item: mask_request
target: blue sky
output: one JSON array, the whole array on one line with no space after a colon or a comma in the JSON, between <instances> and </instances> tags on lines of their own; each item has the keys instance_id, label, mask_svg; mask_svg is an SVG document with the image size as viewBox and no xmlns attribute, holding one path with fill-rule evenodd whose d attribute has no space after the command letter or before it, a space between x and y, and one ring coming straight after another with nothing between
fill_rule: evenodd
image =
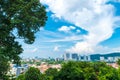
<instances>
[{"instance_id":1,"label":"blue sky","mask_svg":"<svg viewBox=\"0 0 120 80\"><path fill-rule=\"evenodd\" d=\"M120 52L120 1L118 0L41 0L41 3L47 7L46 9L48 17L48 21L47 21L45 26L36 34L36 41L31 45L26 44L21 41L20 41L24 49L24 52L20 55L23 57L37 57L35 56L42 57L60 57L66 52L84 54L92 54L99 53L103 54L111 52Z\"/></svg>"}]
</instances>

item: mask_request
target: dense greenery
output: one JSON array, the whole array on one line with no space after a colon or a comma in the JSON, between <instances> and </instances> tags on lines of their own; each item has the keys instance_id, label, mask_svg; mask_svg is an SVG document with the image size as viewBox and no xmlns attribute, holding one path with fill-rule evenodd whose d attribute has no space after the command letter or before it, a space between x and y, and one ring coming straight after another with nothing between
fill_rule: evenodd
<instances>
[{"instance_id":1,"label":"dense greenery","mask_svg":"<svg viewBox=\"0 0 120 80\"><path fill-rule=\"evenodd\" d=\"M45 74L45 78L47 78L47 80L53 80L55 75L56 77L58 73L58 70L53 68L50 68L46 71L45 72L44 76Z\"/></svg>"},{"instance_id":2,"label":"dense greenery","mask_svg":"<svg viewBox=\"0 0 120 80\"><path fill-rule=\"evenodd\" d=\"M9 70L9 66L8 59L1 55L0 56L0 78L4 79L5 80L6 80L7 76L5 76L8 70Z\"/></svg>"},{"instance_id":3,"label":"dense greenery","mask_svg":"<svg viewBox=\"0 0 120 80\"><path fill-rule=\"evenodd\" d=\"M18 56L23 50L21 46L17 40L15 39L23 39L25 43L32 44L35 40L35 33L39 31L40 29L40 27L44 26L47 19L46 14L45 7L38 1L40 0L0 0L0 59L3 59L1 60L0 61L0 79L3 79L3 77L6 73L8 69L7 68L7 62L13 60L13 62L19 64L20 62L20 57ZM5 61L5 63L4 62L5 58L6 59L9 61ZM6 65L1 65L4 64L5 64L6 63ZM1 58L2 57L4 58Z\"/></svg>"},{"instance_id":4,"label":"dense greenery","mask_svg":"<svg viewBox=\"0 0 120 80\"><path fill-rule=\"evenodd\" d=\"M120 65L120 59L118 59L117 64Z\"/></svg>"},{"instance_id":5,"label":"dense greenery","mask_svg":"<svg viewBox=\"0 0 120 80\"><path fill-rule=\"evenodd\" d=\"M25 78L24 74L22 74L18 76L16 80L25 80Z\"/></svg>"},{"instance_id":6,"label":"dense greenery","mask_svg":"<svg viewBox=\"0 0 120 80\"><path fill-rule=\"evenodd\" d=\"M25 80L40 80L40 71L36 68L30 67L29 69L25 74Z\"/></svg>"},{"instance_id":7,"label":"dense greenery","mask_svg":"<svg viewBox=\"0 0 120 80\"><path fill-rule=\"evenodd\" d=\"M62 66L61 70L59 71L56 69L51 69L53 68L48 69L45 73L41 74L40 72L40 79L38 80L120 80L120 68L118 69L116 69L108 65L104 62L75 62L69 61L71 62L64 63ZM27 74L30 75L32 74ZM27 78L26 80L28 80ZM35 80L34 78L33 80Z\"/></svg>"},{"instance_id":8,"label":"dense greenery","mask_svg":"<svg viewBox=\"0 0 120 80\"><path fill-rule=\"evenodd\" d=\"M19 75L17 79L15 80L40 80L41 75L40 71L36 68L32 67L31 66L25 74L23 74Z\"/></svg>"}]
</instances>

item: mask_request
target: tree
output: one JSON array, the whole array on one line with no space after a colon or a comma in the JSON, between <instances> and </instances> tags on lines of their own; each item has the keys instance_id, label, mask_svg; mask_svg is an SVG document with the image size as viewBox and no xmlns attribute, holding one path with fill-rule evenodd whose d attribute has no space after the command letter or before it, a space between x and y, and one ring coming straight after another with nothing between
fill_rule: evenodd
<instances>
[{"instance_id":1,"label":"tree","mask_svg":"<svg viewBox=\"0 0 120 80\"><path fill-rule=\"evenodd\" d=\"M78 62L69 62L67 63L66 63L63 65L61 70L59 71L57 76L55 76L54 80L85 80L84 74L81 68L78 67Z\"/></svg>"},{"instance_id":2,"label":"tree","mask_svg":"<svg viewBox=\"0 0 120 80\"><path fill-rule=\"evenodd\" d=\"M26 75L22 74L20 75L15 79L18 80L25 80L25 76Z\"/></svg>"},{"instance_id":3,"label":"tree","mask_svg":"<svg viewBox=\"0 0 120 80\"><path fill-rule=\"evenodd\" d=\"M40 29L40 27L44 26L47 19L45 8L39 1L40 0L0 0L0 55L1 55L6 58L10 61L12 60L16 63L19 64L20 62L20 57L18 55L22 53L23 50L22 47L16 39L23 39L25 43L30 44L32 44L35 40L35 33L39 31ZM5 72L1 72L0 70L0 73L4 73ZM6 66L5 64L4 67Z\"/></svg>"},{"instance_id":4,"label":"tree","mask_svg":"<svg viewBox=\"0 0 120 80\"><path fill-rule=\"evenodd\" d=\"M100 80L120 80L119 75L117 69L115 69L109 66L105 67L102 67L98 76Z\"/></svg>"},{"instance_id":5,"label":"tree","mask_svg":"<svg viewBox=\"0 0 120 80\"><path fill-rule=\"evenodd\" d=\"M70 62L66 63L63 65L61 70L59 71L57 76L55 76L53 80L120 80L120 69L118 69L118 70L112 67L107 65L106 63L102 62Z\"/></svg>"},{"instance_id":6,"label":"tree","mask_svg":"<svg viewBox=\"0 0 120 80\"><path fill-rule=\"evenodd\" d=\"M106 63L102 62L67 62L69 63L64 63L61 70L59 71L58 71L55 69L49 68L45 73L41 74L38 69L36 71L36 68L30 69L24 74L26 75L22 75L17 78L17 80L25 80L23 79L27 80L25 79L30 80L38 80L39 77L39 80L120 80L120 68L118 69L116 69L112 67L107 65ZM86 65L88 66L85 66ZM26 76L28 77L25 77Z\"/></svg>"},{"instance_id":7,"label":"tree","mask_svg":"<svg viewBox=\"0 0 120 80\"><path fill-rule=\"evenodd\" d=\"M25 74L25 80L40 80L40 74L41 74L39 69L32 67L31 66Z\"/></svg>"},{"instance_id":8,"label":"tree","mask_svg":"<svg viewBox=\"0 0 120 80\"><path fill-rule=\"evenodd\" d=\"M45 72L45 77L49 79L47 80L53 80L56 75L58 74L58 70L54 68L50 68L46 71Z\"/></svg>"},{"instance_id":9,"label":"tree","mask_svg":"<svg viewBox=\"0 0 120 80\"><path fill-rule=\"evenodd\" d=\"M83 71L84 73L83 72L85 79L86 80L98 80L96 73L93 67L87 67L83 69Z\"/></svg>"},{"instance_id":10,"label":"tree","mask_svg":"<svg viewBox=\"0 0 120 80\"><path fill-rule=\"evenodd\" d=\"M45 70L45 74L48 76L55 76L57 73L58 72L57 69L53 68L49 68L46 72Z\"/></svg>"},{"instance_id":11,"label":"tree","mask_svg":"<svg viewBox=\"0 0 120 80\"><path fill-rule=\"evenodd\" d=\"M120 59L119 60L118 58L117 63L120 67Z\"/></svg>"},{"instance_id":12,"label":"tree","mask_svg":"<svg viewBox=\"0 0 120 80\"><path fill-rule=\"evenodd\" d=\"M4 56L0 55L0 79L2 79L6 80L7 77L6 74L9 69L9 67L8 58L7 60Z\"/></svg>"}]
</instances>

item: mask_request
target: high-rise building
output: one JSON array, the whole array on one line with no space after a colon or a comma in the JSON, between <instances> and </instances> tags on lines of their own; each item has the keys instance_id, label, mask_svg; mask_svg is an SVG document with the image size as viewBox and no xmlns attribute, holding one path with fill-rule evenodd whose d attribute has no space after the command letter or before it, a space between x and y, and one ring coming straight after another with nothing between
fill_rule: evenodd
<instances>
[{"instance_id":1,"label":"high-rise building","mask_svg":"<svg viewBox=\"0 0 120 80\"><path fill-rule=\"evenodd\" d=\"M74 53L70 55L72 55L71 58L72 56L72 60L78 61L79 59L79 58L78 54Z\"/></svg>"},{"instance_id":2,"label":"high-rise building","mask_svg":"<svg viewBox=\"0 0 120 80\"><path fill-rule=\"evenodd\" d=\"M91 60L89 55L82 55L75 53L65 53L64 56L64 60L68 60L81 61L90 61Z\"/></svg>"},{"instance_id":3,"label":"high-rise building","mask_svg":"<svg viewBox=\"0 0 120 80\"><path fill-rule=\"evenodd\" d=\"M120 60L120 53L116 53L102 54L95 54L87 55L83 55L75 53L65 53L64 56L64 60L69 60L82 61L104 61L109 63L110 62L116 62L119 58Z\"/></svg>"}]
</instances>

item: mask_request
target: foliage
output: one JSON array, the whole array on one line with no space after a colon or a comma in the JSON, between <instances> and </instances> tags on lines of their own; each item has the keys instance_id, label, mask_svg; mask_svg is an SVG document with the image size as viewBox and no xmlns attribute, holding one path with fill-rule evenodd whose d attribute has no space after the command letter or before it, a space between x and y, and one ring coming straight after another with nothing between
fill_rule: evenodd
<instances>
[{"instance_id":1,"label":"foliage","mask_svg":"<svg viewBox=\"0 0 120 80\"><path fill-rule=\"evenodd\" d=\"M34 63L38 66L42 63L40 62L39 62Z\"/></svg>"},{"instance_id":2,"label":"foliage","mask_svg":"<svg viewBox=\"0 0 120 80\"><path fill-rule=\"evenodd\" d=\"M26 80L35 80L35 79L32 78L40 76L39 77L39 80L119 80L120 80L120 68L118 69L112 68L114 67L109 66L104 62L78 62L80 61L77 62L71 61L63 64L61 69L60 70L59 72L57 69L50 68L42 74L38 72L37 75L35 72L37 72L35 69L33 69L29 72L24 73L28 75L30 76L25 79ZM38 80L37 78L36 80L37 80ZM32 76L33 75L35 76Z\"/></svg>"},{"instance_id":3,"label":"foliage","mask_svg":"<svg viewBox=\"0 0 120 80\"><path fill-rule=\"evenodd\" d=\"M43 27L47 18L46 15L45 7L40 4L39 0L13 0L15 1L11 0L0 0L0 19L1 17L0 22L0 48L2 51L3 55L12 59L16 58L15 59L16 61L17 56L18 55L23 52L22 51L21 45L19 45L19 43L14 39L21 39L21 37L24 41L24 42L29 44L33 43L35 38L34 33L35 33L39 30L42 25ZM12 54L13 52L13 56ZM14 56L15 54L16 56Z\"/></svg>"},{"instance_id":4,"label":"foliage","mask_svg":"<svg viewBox=\"0 0 120 80\"><path fill-rule=\"evenodd\" d=\"M42 74L40 77L40 80L53 80L53 76L47 76L46 74Z\"/></svg>"},{"instance_id":5,"label":"foliage","mask_svg":"<svg viewBox=\"0 0 120 80\"><path fill-rule=\"evenodd\" d=\"M117 64L120 65L120 59L118 59Z\"/></svg>"},{"instance_id":6,"label":"foliage","mask_svg":"<svg viewBox=\"0 0 120 80\"><path fill-rule=\"evenodd\" d=\"M40 80L40 74L41 74L39 69L32 67L31 66L25 74L25 80Z\"/></svg>"},{"instance_id":7,"label":"foliage","mask_svg":"<svg viewBox=\"0 0 120 80\"><path fill-rule=\"evenodd\" d=\"M44 26L47 19L45 8L39 1L40 0L0 0L0 55L1 55L6 59L9 61L13 60L14 63L20 64L20 57L18 55L23 52L22 46L19 43L16 39L23 39L25 43L30 44L32 44L35 40L35 33L39 31L40 29L40 27ZM0 71L2 74L0 76L5 74L7 71L7 69L5 69ZM2 66L0 66L1 67L5 68L9 65L6 64ZM1 62L4 62L4 59L2 58ZM5 63L0 63L3 64ZM7 61L6 62L7 64Z\"/></svg>"},{"instance_id":8,"label":"foliage","mask_svg":"<svg viewBox=\"0 0 120 80\"><path fill-rule=\"evenodd\" d=\"M58 70L54 68L49 68L46 72L45 70L45 75L48 80L53 80L56 75L58 74Z\"/></svg>"},{"instance_id":9,"label":"foliage","mask_svg":"<svg viewBox=\"0 0 120 80\"><path fill-rule=\"evenodd\" d=\"M25 80L25 76L26 75L22 74L18 76L16 80Z\"/></svg>"},{"instance_id":10,"label":"foliage","mask_svg":"<svg viewBox=\"0 0 120 80\"><path fill-rule=\"evenodd\" d=\"M107 65L106 63L102 62L92 62L94 63L90 62L67 62L69 63L65 63L62 67L62 68L58 73L58 75L52 80L120 80L120 77L119 77L117 69L115 69L112 67Z\"/></svg>"},{"instance_id":11,"label":"foliage","mask_svg":"<svg viewBox=\"0 0 120 80\"><path fill-rule=\"evenodd\" d=\"M59 71L58 75L53 79L56 80L85 80L83 73L84 72L80 69L79 69L78 65L74 62L67 62L69 63L65 63L62 67L63 68Z\"/></svg>"},{"instance_id":12,"label":"foliage","mask_svg":"<svg viewBox=\"0 0 120 80\"><path fill-rule=\"evenodd\" d=\"M46 72L45 70L45 74L48 76L55 76L57 73L58 72L57 69L53 68L49 68Z\"/></svg>"},{"instance_id":13,"label":"foliage","mask_svg":"<svg viewBox=\"0 0 120 80\"><path fill-rule=\"evenodd\" d=\"M3 79L8 80L6 78L8 77L6 76L8 69L9 71L9 66L8 59L7 59L2 55L0 55L0 79Z\"/></svg>"}]
</instances>

